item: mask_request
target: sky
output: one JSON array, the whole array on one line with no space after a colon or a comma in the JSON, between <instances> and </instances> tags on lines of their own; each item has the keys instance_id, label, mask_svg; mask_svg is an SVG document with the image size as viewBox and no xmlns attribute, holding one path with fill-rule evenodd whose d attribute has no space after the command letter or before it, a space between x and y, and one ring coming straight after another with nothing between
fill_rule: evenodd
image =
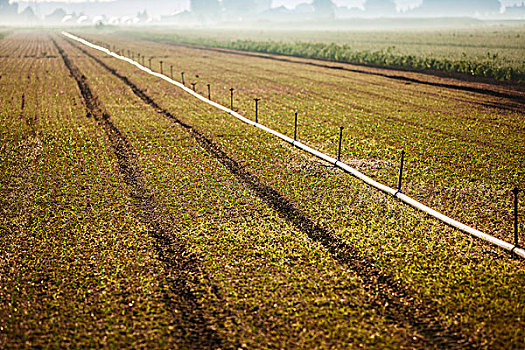
<instances>
[{"instance_id":1,"label":"sky","mask_svg":"<svg viewBox=\"0 0 525 350\"><path fill-rule=\"evenodd\" d=\"M394 0L399 10L405 10L418 5L424 0ZM311 2L311 0L273 0L273 6L277 7L283 5L289 8L293 8L298 4L306 2ZM365 0L333 0L334 3L339 6L357 7L361 7ZM50 1L61 2L93 2L93 0L10 0L10 2L16 2L20 1L29 2L35 1L36 2L46 2ZM508 6L515 4L521 3L525 0L501 0L502 4ZM179 7L184 8L189 8L189 0L172 0L179 3ZM112 1L110 0L97 0L100 1Z\"/></svg>"},{"instance_id":2,"label":"sky","mask_svg":"<svg viewBox=\"0 0 525 350\"><path fill-rule=\"evenodd\" d=\"M339 6L356 7L361 7L365 0L333 0L334 3ZM413 7L421 3L424 0L395 0L396 4L400 9L404 9L408 8ZM283 5L287 7L292 8L298 4L305 2L305 0L273 0L273 6L279 6Z\"/></svg>"},{"instance_id":3,"label":"sky","mask_svg":"<svg viewBox=\"0 0 525 350\"><path fill-rule=\"evenodd\" d=\"M407 9L421 4L423 0L394 0L394 1L399 9ZM283 5L287 7L292 8L298 4L306 2L305 0L273 0L273 6L279 6ZM339 6L351 6L360 7L366 0L333 0L334 3ZM510 6L520 3L525 0L500 0L502 4L506 6Z\"/></svg>"}]
</instances>

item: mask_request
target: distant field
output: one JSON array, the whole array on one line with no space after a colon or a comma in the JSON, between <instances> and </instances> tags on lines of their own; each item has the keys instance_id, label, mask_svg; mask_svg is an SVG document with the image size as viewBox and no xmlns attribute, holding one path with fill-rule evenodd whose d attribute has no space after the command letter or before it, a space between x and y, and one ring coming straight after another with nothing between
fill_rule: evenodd
<instances>
[{"instance_id":1,"label":"distant field","mask_svg":"<svg viewBox=\"0 0 525 350\"><path fill-rule=\"evenodd\" d=\"M183 30L149 29L141 32L135 31L129 34L139 37L200 44L234 49L321 59L343 62L450 72L502 80L525 81L525 25L487 26L471 29L432 29L392 30L312 31L250 30L246 31L232 30Z\"/></svg>"},{"instance_id":2,"label":"distant field","mask_svg":"<svg viewBox=\"0 0 525 350\"><path fill-rule=\"evenodd\" d=\"M179 89L128 64L54 33L15 32L0 42L0 204L0 348L47 347L68 348L235 349L250 348L330 349L434 349L438 348L521 349L524 336L525 261L449 227L369 187L349 175L207 105ZM387 185L396 186L401 149L407 152L403 192L456 218L508 241L512 239L512 199L509 189L525 184L524 93L512 84L491 84L345 64L338 70L323 66L326 62L292 58L258 57L245 53L220 52L213 48L133 38L128 34L86 32L75 33L121 51L152 58L152 68L159 72L162 59L165 74L185 72L186 84L196 83L196 90L205 95L209 83L213 100L229 106L231 87L235 88L235 110L253 119L255 97L261 98L259 122L292 137L295 111L299 112L298 139L328 154L336 154L339 126L344 126L342 160Z\"/></svg>"}]
</instances>

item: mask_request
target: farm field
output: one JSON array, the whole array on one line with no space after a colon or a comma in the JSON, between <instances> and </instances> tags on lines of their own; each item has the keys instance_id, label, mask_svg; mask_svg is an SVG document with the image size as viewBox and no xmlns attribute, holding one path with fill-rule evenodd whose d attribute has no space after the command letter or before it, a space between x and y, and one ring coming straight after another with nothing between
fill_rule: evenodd
<instances>
[{"instance_id":1,"label":"farm field","mask_svg":"<svg viewBox=\"0 0 525 350\"><path fill-rule=\"evenodd\" d=\"M226 348L452 348L519 349L525 335L524 261L448 227L368 187L352 177L206 105L178 89L127 64L54 33L13 32L0 41L1 151L0 320L0 347ZM293 137L294 112L299 112L299 139L325 153L336 154L339 126L344 126L342 160L387 185L395 187L401 149L407 152L404 192L454 218L510 242L512 238L512 197L508 190L525 182L523 109L525 98L521 85L479 83L413 73L346 65L334 70L319 61L285 58L133 38L129 34L74 32L88 40L154 58L151 65L157 70L162 59L166 73L172 64L177 80L183 71L187 84L196 83L196 90L206 95L206 84L210 84L213 99L228 107L231 87L235 88L235 110L253 118L254 98L260 98L259 122Z\"/></svg>"},{"instance_id":2,"label":"farm field","mask_svg":"<svg viewBox=\"0 0 525 350\"><path fill-rule=\"evenodd\" d=\"M320 59L331 61L395 67L404 69L435 72L447 74L460 74L465 78L472 76L502 80L525 81L525 62L523 58L525 54L525 29L523 23L507 24L488 23L446 27L412 27L395 29L388 26L382 27L380 22L374 25L380 29L370 29L364 22L362 29L357 23L345 30L323 30L263 29L248 29L240 31L235 29L192 29L178 28L174 30L152 27L141 31L119 30L122 34L154 40L163 40L265 53ZM116 30L109 27L108 31Z\"/></svg>"}]
</instances>

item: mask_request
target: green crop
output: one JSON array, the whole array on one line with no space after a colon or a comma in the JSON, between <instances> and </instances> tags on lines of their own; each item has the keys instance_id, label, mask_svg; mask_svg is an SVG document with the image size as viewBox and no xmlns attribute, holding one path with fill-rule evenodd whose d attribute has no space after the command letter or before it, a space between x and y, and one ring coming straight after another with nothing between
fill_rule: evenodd
<instances>
[{"instance_id":1,"label":"green crop","mask_svg":"<svg viewBox=\"0 0 525 350\"><path fill-rule=\"evenodd\" d=\"M490 349L520 348L524 334L524 262L490 245L449 228L255 128L248 126L129 64L50 32L49 36L28 31L11 35L0 42L1 147L0 306L0 347L229 348L443 348L457 346ZM111 31L85 31L78 35L120 50L153 58L155 71L160 58L178 74L184 70L188 85L195 82L197 91L206 95L209 82L213 100L229 106L230 88L235 88L235 109L247 117L254 117L254 98L259 98L259 122L288 135L293 135L294 112L299 111L298 139L328 154L336 153L339 126L344 126L342 160L382 182L395 187L401 149L407 152L404 192L449 215L506 240L511 240L511 199L508 188L524 183L522 106L520 90L512 85L480 83L374 68L336 70L318 65L254 57L137 38Z\"/></svg>"},{"instance_id":2,"label":"green crop","mask_svg":"<svg viewBox=\"0 0 525 350\"><path fill-rule=\"evenodd\" d=\"M230 86L235 88L235 109L245 116L253 117L255 97L260 98L259 122L288 135L293 135L293 113L299 111L299 139L329 154L336 151L338 126L345 125L343 160L382 182L395 186L400 150L404 149L410 154L404 191L443 212L506 240L512 240L509 188L523 183L522 142L518 93L498 97L499 87L468 83L465 87L478 88L478 92L465 91L451 81L409 73L404 76L420 82L407 84L406 80L388 78L388 71L367 70L360 72L334 70L308 65L257 58L144 40L116 34L97 35L82 33L86 37L151 57L161 52L164 63L186 73L187 83L197 82L197 91L206 94L206 84L211 83L213 100L229 106ZM413 286L416 297L437 302L438 319L474 339L477 347L498 348L515 347L522 321L513 308L521 303L520 280L523 276L520 260L513 260L489 246L444 226L370 189L348 176L324 165L263 133L209 107L188 96L175 87L133 69L129 65L88 50L95 57L129 79L185 125L190 125L220 145L249 172L289 200L316 224L372 259L374 265L403 284ZM228 162L218 161L251 191L242 193L242 208L237 207L238 200L225 196L222 187L231 188L234 180L214 169L215 177L206 175L211 165L192 164L202 170L202 177L183 176L183 185L171 185L171 172L191 165L191 160L182 163L175 160L165 162L165 171L152 164L152 172L158 172L156 183L174 207L174 211L194 233L199 255L208 257L202 263L216 278L226 305L243 305L230 316L239 324L238 312L252 314L253 310L244 300L261 288L257 284L266 277L252 277L252 269L244 278L226 277L224 266L244 266L247 256L265 254L269 248L260 248L252 243L244 244L245 237L267 237L269 229L262 218L255 222L246 220L268 206L274 208L281 220L291 220L300 238L317 236L287 215L289 208L277 206L262 188ZM262 329L251 316L250 321L227 331L227 336L242 341L262 337L245 329ZM138 138L136 148L151 152L145 159L159 158L162 153L155 145L141 146ZM294 253L287 250L285 254L272 260L282 267L294 260ZM295 333L279 325L280 342L288 343ZM192 202L179 202L170 195L175 187L180 195L191 193ZM226 198L227 208L222 207L214 192ZM306 313L306 318L325 313L325 309ZM365 285L370 281L365 272L357 270ZM163 134L147 136L157 141L168 136ZM255 195L261 203L253 205L248 198ZM204 300L217 301L216 296L203 295ZM449 83L449 87L435 88L437 83ZM146 128L152 133L159 120ZM289 313L277 307L281 317ZM356 271L354 265L346 266L347 271ZM204 146L197 142L192 144L199 149ZM267 295L259 300L274 300ZM384 316L385 310L373 309ZM391 307L401 313L398 304ZM174 130L165 125L160 130ZM325 261L319 254L315 261ZM110 87L102 95L110 95ZM289 238L290 248L296 245Z\"/></svg>"},{"instance_id":3,"label":"green crop","mask_svg":"<svg viewBox=\"0 0 525 350\"><path fill-rule=\"evenodd\" d=\"M478 29L418 30L411 32L390 30L380 31L329 31L323 32L295 31L246 31L242 32L227 30L208 31L202 30L177 30L170 32L163 30L152 30L140 32L130 32L131 35L147 38L158 39L270 54L275 54L357 64L403 68L426 71L435 71L466 74L472 76L511 81L523 81L525 77L525 68L523 58L523 31L521 26L496 28L485 26Z\"/></svg>"}]
</instances>

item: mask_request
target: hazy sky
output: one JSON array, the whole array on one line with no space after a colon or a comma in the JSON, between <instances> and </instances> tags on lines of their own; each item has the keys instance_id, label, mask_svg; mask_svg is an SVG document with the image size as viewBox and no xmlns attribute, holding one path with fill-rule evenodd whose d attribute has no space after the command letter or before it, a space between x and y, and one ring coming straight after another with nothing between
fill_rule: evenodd
<instances>
[{"instance_id":1,"label":"hazy sky","mask_svg":"<svg viewBox=\"0 0 525 350\"><path fill-rule=\"evenodd\" d=\"M394 0L398 8L405 9L416 6L422 3L424 0ZM283 5L291 8L298 4L303 3L308 1L305 0L273 0L274 6L278 6ZM361 6L366 0L333 0L334 3L339 6ZM521 3L525 0L500 0L502 4L507 6ZM476 0L471 1L476 2Z\"/></svg>"},{"instance_id":2,"label":"hazy sky","mask_svg":"<svg viewBox=\"0 0 525 350\"><path fill-rule=\"evenodd\" d=\"M356 7L361 7L366 0L333 0L334 3L339 6ZM279 6L283 5L291 8L298 4L306 2L305 0L273 0L273 6ZM420 4L424 0L394 0L399 8L406 8Z\"/></svg>"},{"instance_id":3,"label":"hazy sky","mask_svg":"<svg viewBox=\"0 0 525 350\"><path fill-rule=\"evenodd\" d=\"M273 6L279 6L283 5L287 7L292 8L301 3L307 2L311 2L311 0L273 0ZM397 5L398 9L405 9L416 6L424 0L394 0ZM336 5L343 6L361 6L366 0L332 0ZM64 2L89 2L94 0L25 0L10 0L10 2L15 2L19 1L30 2L34 1L39 2L53 1ZM189 0L172 0L178 3L177 7L182 8L189 8ZM511 5L523 2L524 0L501 0L503 5ZM110 0L98 0L101 1L112 1ZM476 0L471 0L474 2Z\"/></svg>"}]
</instances>

